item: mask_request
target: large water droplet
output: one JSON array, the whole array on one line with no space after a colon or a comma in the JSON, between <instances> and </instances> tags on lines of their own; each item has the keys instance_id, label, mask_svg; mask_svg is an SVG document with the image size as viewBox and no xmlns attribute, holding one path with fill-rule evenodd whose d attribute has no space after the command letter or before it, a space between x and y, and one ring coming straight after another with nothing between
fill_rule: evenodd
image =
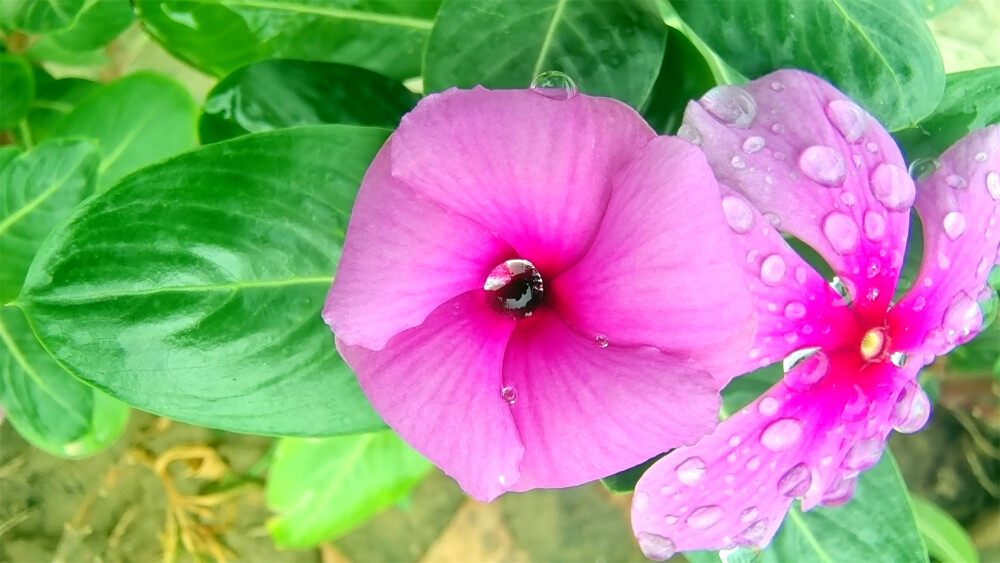
<instances>
[{"instance_id":1,"label":"large water droplet","mask_svg":"<svg viewBox=\"0 0 1000 563\"><path fill-rule=\"evenodd\" d=\"M964 214L958 211L952 211L945 215L943 222L943 227L946 235L953 241L957 240L966 231L967 223Z\"/></svg>"},{"instance_id":2,"label":"large water droplet","mask_svg":"<svg viewBox=\"0 0 1000 563\"><path fill-rule=\"evenodd\" d=\"M752 124L757 112L757 107L753 98L747 91L740 87L731 85L721 85L712 89L704 95L700 102L707 111L726 124L742 129L747 129Z\"/></svg>"},{"instance_id":3,"label":"large water droplet","mask_svg":"<svg viewBox=\"0 0 1000 563\"><path fill-rule=\"evenodd\" d=\"M830 212L823 221L823 230L824 234L834 250L839 254L844 255L850 255L857 249L860 241L860 233L857 224L848 216L840 212Z\"/></svg>"},{"instance_id":4,"label":"large water droplet","mask_svg":"<svg viewBox=\"0 0 1000 563\"><path fill-rule=\"evenodd\" d=\"M643 492L636 492L633 497L632 504L632 509L639 511L644 511L648 509L649 505L650 499L648 494Z\"/></svg>"},{"instance_id":5,"label":"large water droplet","mask_svg":"<svg viewBox=\"0 0 1000 563\"><path fill-rule=\"evenodd\" d=\"M822 185L830 187L839 187L843 184L847 174L847 166L844 157L836 150L827 146L817 145L806 148L800 155L798 161L798 167L808 178Z\"/></svg>"},{"instance_id":6,"label":"large water droplet","mask_svg":"<svg viewBox=\"0 0 1000 563\"><path fill-rule=\"evenodd\" d=\"M539 74L531 83L530 88L532 91L552 99L561 100L568 100L576 96L578 92L576 84L570 77L563 73L558 71L547 71Z\"/></svg>"},{"instance_id":7,"label":"large water droplet","mask_svg":"<svg viewBox=\"0 0 1000 563\"><path fill-rule=\"evenodd\" d=\"M767 525L764 520L760 520L751 525L740 533L737 538L737 542L742 545L753 545L757 544L763 540L767 533Z\"/></svg>"},{"instance_id":8,"label":"large water droplet","mask_svg":"<svg viewBox=\"0 0 1000 563\"><path fill-rule=\"evenodd\" d=\"M886 226L885 219L877 211L869 210L865 212L863 219L863 227L866 237L873 242L879 242L884 235Z\"/></svg>"},{"instance_id":9,"label":"large water droplet","mask_svg":"<svg viewBox=\"0 0 1000 563\"><path fill-rule=\"evenodd\" d=\"M996 172L989 172L986 177L986 187L993 200L1000 200L1000 175Z\"/></svg>"},{"instance_id":10,"label":"large water droplet","mask_svg":"<svg viewBox=\"0 0 1000 563\"><path fill-rule=\"evenodd\" d=\"M911 381L901 390L893 410L893 428L902 433L913 433L923 428L929 418L931 410L930 402L926 394L917 383Z\"/></svg>"},{"instance_id":11,"label":"large water droplet","mask_svg":"<svg viewBox=\"0 0 1000 563\"><path fill-rule=\"evenodd\" d=\"M696 529L708 529L717 523L724 513L723 509L719 505L702 506L693 510L686 520L687 525Z\"/></svg>"},{"instance_id":12,"label":"large water droplet","mask_svg":"<svg viewBox=\"0 0 1000 563\"><path fill-rule=\"evenodd\" d=\"M769 396L762 398L758 404L758 411L765 416L773 416L779 409L780 403L776 398Z\"/></svg>"},{"instance_id":13,"label":"large water droplet","mask_svg":"<svg viewBox=\"0 0 1000 563\"><path fill-rule=\"evenodd\" d=\"M528 260L515 259L506 261L497 266L491 271L484 284L484 289L488 303L497 311L518 318L529 316L542 302L544 293L542 276Z\"/></svg>"},{"instance_id":14,"label":"large water droplet","mask_svg":"<svg viewBox=\"0 0 1000 563\"><path fill-rule=\"evenodd\" d=\"M781 476L777 484L778 493L791 498L800 497L808 491L812 481L812 473L808 466L803 463L798 463Z\"/></svg>"},{"instance_id":15,"label":"large water droplet","mask_svg":"<svg viewBox=\"0 0 1000 563\"><path fill-rule=\"evenodd\" d=\"M743 150L748 154L753 154L758 152L764 148L765 144L764 138L759 136L752 136L747 138L742 145Z\"/></svg>"},{"instance_id":16,"label":"large water droplet","mask_svg":"<svg viewBox=\"0 0 1000 563\"><path fill-rule=\"evenodd\" d=\"M974 299L965 294L961 293L954 298L945 313L942 328L945 332L945 337L948 343L954 345L965 343L972 338L982 325L983 318L982 311Z\"/></svg>"},{"instance_id":17,"label":"large water droplet","mask_svg":"<svg viewBox=\"0 0 1000 563\"><path fill-rule=\"evenodd\" d=\"M923 180L932 174L940 167L940 163L937 159L929 158L921 158L911 162L908 169L908 175L917 180Z\"/></svg>"},{"instance_id":18,"label":"large water droplet","mask_svg":"<svg viewBox=\"0 0 1000 563\"><path fill-rule=\"evenodd\" d=\"M677 136L695 145L701 146L703 140L701 134L697 129L689 124L685 123L678 128Z\"/></svg>"},{"instance_id":19,"label":"large water droplet","mask_svg":"<svg viewBox=\"0 0 1000 563\"><path fill-rule=\"evenodd\" d=\"M772 254L763 260L761 267L761 278L764 283L771 286L776 286L783 280L786 272L786 265L784 260L779 254Z\"/></svg>"},{"instance_id":20,"label":"large water droplet","mask_svg":"<svg viewBox=\"0 0 1000 563\"><path fill-rule=\"evenodd\" d=\"M792 320L798 320L803 318L806 316L807 312L806 306L802 303L797 301L792 301L787 304L784 310L784 313L786 317Z\"/></svg>"},{"instance_id":21,"label":"large water droplet","mask_svg":"<svg viewBox=\"0 0 1000 563\"><path fill-rule=\"evenodd\" d=\"M916 192L913 180L902 168L888 163L882 163L872 170L869 177L871 191L877 201L891 211L904 211L909 209L913 204Z\"/></svg>"},{"instance_id":22,"label":"large water droplet","mask_svg":"<svg viewBox=\"0 0 1000 563\"><path fill-rule=\"evenodd\" d=\"M750 522L754 520L758 517L759 513L758 509L755 507L749 507L742 512L740 516L740 521L745 523Z\"/></svg>"},{"instance_id":23,"label":"large water droplet","mask_svg":"<svg viewBox=\"0 0 1000 563\"><path fill-rule=\"evenodd\" d=\"M648 558L655 561L664 561L673 556L676 552L675 544L668 538L655 534L647 532L640 532L635 535L639 546L644 555Z\"/></svg>"},{"instance_id":24,"label":"large water droplet","mask_svg":"<svg viewBox=\"0 0 1000 563\"><path fill-rule=\"evenodd\" d=\"M511 386L504 386L501 391L501 398L509 404L513 405L516 401L517 397L517 393L515 388Z\"/></svg>"},{"instance_id":25,"label":"large water droplet","mask_svg":"<svg viewBox=\"0 0 1000 563\"><path fill-rule=\"evenodd\" d=\"M731 165L736 169L745 169L747 165L745 160L739 155L733 155L731 161Z\"/></svg>"},{"instance_id":26,"label":"large water droplet","mask_svg":"<svg viewBox=\"0 0 1000 563\"><path fill-rule=\"evenodd\" d=\"M687 459L681 463L676 468L676 473L679 481L686 485L690 486L699 482L703 477L706 470L706 463L699 457L695 456Z\"/></svg>"},{"instance_id":27,"label":"large water droplet","mask_svg":"<svg viewBox=\"0 0 1000 563\"><path fill-rule=\"evenodd\" d=\"M968 182L961 175L955 174L950 175L946 176L945 181L948 186L955 189L963 189L968 186Z\"/></svg>"},{"instance_id":28,"label":"large water droplet","mask_svg":"<svg viewBox=\"0 0 1000 563\"><path fill-rule=\"evenodd\" d=\"M793 352L784 360L783 365L786 374L784 380L785 385L796 391L803 391L813 387L826 376L829 370L829 357L818 347L812 347Z\"/></svg>"},{"instance_id":29,"label":"large water droplet","mask_svg":"<svg viewBox=\"0 0 1000 563\"><path fill-rule=\"evenodd\" d=\"M769 424L762 432L760 438L761 444L766 448L774 452L780 452L789 450L797 446L801 440L803 428L802 423L795 419L791 418L781 418Z\"/></svg>"},{"instance_id":30,"label":"large water droplet","mask_svg":"<svg viewBox=\"0 0 1000 563\"><path fill-rule=\"evenodd\" d=\"M823 506L830 507L836 507L845 504L853 495L856 485L856 479L853 478L845 479L837 477L824 493L822 499Z\"/></svg>"},{"instance_id":31,"label":"large water droplet","mask_svg":"<svg viewBox=\"0 0 1000 563\"><path fill-rule=\"evenodd\" d=\"M864 471L872 467L877 463L881 456L883 448L883 442L880 438L872 437L858 441L849 449L843 462L843 467L850 470L859 472Z\"/></svg>"},{"instance_id":32,"label":"large water droplet","mask_svg":"<svg viewBox=\"0 0 1000 563\"><path fill-rule=\"evenodd\" d=\"M847 100L835 100L826 105L825 112L828 118L835 127L848 142L854 143L861 139L867 130L868 124L868 120L863 110L855 104Z\"/></svg>"},{"instance_id":33,"label":"large water droplet","mask_svg":"<svg viewBox=\"0 0 1000 563\"><path fill-rule=\"evenodd\" d=\"M843 407L842 416L849 421L857 421L868 414L870 407L870 403L868 397L861 388L855 385L850 394Z\"/></svg>"},{"instance_id":34,"label":"large water droplet","mask_svg":"<svg viewBox=\"0 0 1000 563\"><path fill-rule=\"evenodd\" d=\"M748 233L752 228L754 224L754 215L749 205L740 198L732 195L728 195L722 198L722 205L724 214L731 229L735 232L741 234Z\"/></svg>"}]
</instances>

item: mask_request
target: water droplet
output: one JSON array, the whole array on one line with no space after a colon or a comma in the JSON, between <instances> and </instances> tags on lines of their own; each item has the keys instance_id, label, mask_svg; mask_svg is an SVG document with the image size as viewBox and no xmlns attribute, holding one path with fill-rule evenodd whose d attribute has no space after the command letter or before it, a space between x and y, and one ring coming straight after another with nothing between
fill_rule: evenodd
<instances>
[{"instance_id":1,"label":"water droplet","mask_svg":"<svg viewBox=\"0 0 1000 563\"><path fill-rule=\"evenodd\" d=\"M754 520L758 517L759 513L756 507L750 507L741 512L740 521L745 523L750 522Z\"/></svg>"},{"instance_id":2,"label":"water droplet","mask_svg":"<svg viewBox=\"0 0 1000 563\"><path fill-rule=\"evenodd\" d=\"M783 83L779 81L773 81L770 85L771 89L775 91L781 91L785 89L785 87Z\"/></svg>"},{"instance_id":3,"label":"water droplet","mask_svg":"<svg viewBox=\"0 0 1000 563\"><path fill-rule=\"evenodd\" d=\"M761 278L764 283L771 286L777 286L783 279L786 272L786 265L781 255L773 254L764 259L761 266Z\"/></svg>"},{"instance_id":4,"label":"water droplet","mask_svg":"<svg viewBox=\"0 0 1000 563\"><path fill-rule=\"evenodd\" d=\"M517 393L515 388L511 386L504 386L501 391L501 398L509 404L513 405L516 401L517 397Z\"/></svg>"},{"instance_id":5,"label":"water droplet","mask_svg":"<svg viewBox=\"0 0 1000 563\"><path fill-rule=\"evenodd\" d=\"M703 96L700 102L707 111L726 124L742 129L747 129L752 124L757 112L757 106L752 96L741 87L729 85L721 85L712 89Z\"/></svg>"},{"instance_id":6,"label":"water droplet","mask_svg":"<svg viewBox=\"0 0 1000 563\"><path fill-rule=\"evenodd\" d=\"M911 381L901 390L893 410L893 428L902 433L913 433L923 428L929 418L931 410L930 402L926 394L917 383Z\"/></svg>"},{"instance_id":7,"label":"water droplet","mask_svg":"<svg viewBox=\"0 0 1000 563\"><path fill-rule=\"evenodd\" d=\"M605 336L600 334L595 336L594 340L598 347L603 348L607 348L609 344L608 338Z\"/></svg>"},{"instance_id":8,"label":"water droplet","mask_svg":"<svg viewBox=\"0 0 1000 563\"><path fill-rule=\"evenodd\" d=\"M756 471L760 466L760 457L754 456L749 459L745 464L745 468L749 471Z\"/></svg>"},{"instance_id":9,"label":"water droplet","mask_svg":"<svg viewBox=\"0 0 1000 563\"><path fill-rule=\"evenodd\" d=\"M856 203L856 199L853 193L848 192L844 192L840 194L839 198L842 203L847 206L852 206Z\"/></svg>"},{"instance_id":10,"label":"water droplet","mask_svg":"<svg viewBox=\"0 0 1000 563\"><path fill-rule=\"evenodd\" d=\"M774 452L779 452L786 451L793 448L800 442L803 429L800 421L790 418L781 418L769 424L761 433L760 440L761 444L766 448Z\"/></svg>"},{"instance_id":11,"label":"water droplet","mask_svg":"<svg viewBox=\"0 0 1000 563\"><path fill-rule=\"evenodd\" d=\"M961 189L966 188L968 184L966 180L961 176L957 174L951 174L946 177L945 181L948 186L955 189Z\"/></svg>"},{"instance_id":12,"label":"water droplet","mask_svg":"<svg viewBox=\"0 0 1000 563\"><path fill-rule=\"evenodd\" d=\"M747 167L745 160L739 155L733 155L731 161L731 165L736 169L743 169Z\"/></svg>"},{"instance_id":13,"label":"water droplet","mask_svg":"<svg viewBox=\"0 0 1000 563\"><path fill-rule=\"evenodd\" d=\"M868 279L872 279L876 277L881 271L881 264L879 260L875 257L869 257L869 259L866 268L866 276Z\"/></svg>"},{"instance_id":14,"label":"water droplet","mask_svg":"<svg viewBox=\"0 0 1000 563\"><path fill-rule=\"evenodd\" d=\"M860 241L860 234L857 224L848 216L840 212L830 212L823 221L823 230L824 234L834 250L839 254L844 255L850 255L857 249Z\"/></svg>"},{"instance_id":15,"label":"water droplet","mask_svg":"<svg viewBox=\"0 0 1000 563\"><path fill-rule=\"evenodd\" d=\"M778 411L780 404L778 400L773 397L769 396L761 399L758 405L758 411L765 416L772 416Z\"/></svg>"},{"instance_id":16,"label":"water droplet","mask_svg":"<svg viewBox=\"0 0 1000 563\"><path fill-rule=\"evenodd\" d=\"M932 174L940 167L940 163L937 159L929 158L924 158L920 159L917 159L911 162L908 168L908 175L917 180L923 180Z\"/></svg>"},{"instance_id":17,"label":"water droplet","mask_svg":"<svg viewBox=\"0 0 1000 563\"><path fill-rule=\"evenodd\" d=\"M847 421L855 421L859 420L868 414L870 405L868 397L861 388L855 385L849 397L843 406L842 415Z\"/></svg>"},{"instance_id":18,"label":"water droplet","mask_svg":"<svg viewBox=\"0 0 1000 563\"><path fill-rule=\"evenodd\" d=\"M856 154L852 156L852 160L854 163L856 168L860 169L863 165L863 160L860 156Z\"/></svg>"},{"instance_id":19,"label":"water droplet","mask_svg":"<svg viewBox=\"0 0 1000 563\"><path fill-rule=\"evenodd\" d=\"M796 301L792 301L787 304L784 310L784 313L787 318L794 320L802 319L806 316L807 310L804 304Z\"/></svg>"},{"instance_id":20,"label":"water droplet","mask_svg":"<svg viewBox=\"0 0 1000 563\"><path fill-rule=\"evenodd\" d=\"M945 336L948 343L954 345L961 344L970 340L982 325L983 318L982 311L974 299L965 294L961 293L954 298L945 313L942 328L946 331Z\"/></svg>"},{"instance_id":21,"label":"water droplet","mask_svg":"<svg viewBox=\"0 0 1000 563\"><path fill-rule=\"evenodd\" d=\"M703 478L706 470L706 463L699 457L695 456L687 459L681 463L676 468L676 472L678 479L684 484L690 486L695 484Z\"/></svg>"},{"instance_id":22,"label":"water droplet","mask_svg":"<svg viewBox=\"0 0 1000 563\"><path fill-rule=\"evenodd\" d=\"M986 162L988 158L987 154L984 152L979 152L974 157L977 162Z\"/></svg>"},{"instance_id":23,"label":"water droplet","mask_svg":"<svg viewBox=\"0 0 1000 563\"><path fill-rule=\"evenodd\" d=\"M773 151L773 156L776 160L781 161L785 160L786 157L785 154L779 151ZM783 131L783 126L782 129Z\"/></svg>"},{"instance_id":24,"label":"water droplet","mask_svg":"<svg viewBox=\"0 0 1000 563\"><path fill-rule=\"evenodd\" d=\"M773 132L776 134L782 134L786 129L785 125L780 123L776 123L771 126L772 133ZM783 154L782 158L778 158L778 160L783 160ZM777 155L782 153L776 153Z\"/></svg>"},{"instance_id":25,"label":"water droplet","mask_svg":"<svg viewBox=\"0 0 1000 563\"><path fill-rule=\"evenodd\" d=\"M878 144L877 144L873 142L870 142L866 144L866 150L870 153L874 154L878 152L879 148Z\"/></svg>"},{"instance_id":26,"label":"water droplet","mask_svg":"<svg viewBox=\"0 0 1000 563\"><path fill-rule=\"evenodd\" d=\"M937 264L940 269L945 270L949 268L951 264L950 258L943 252L938 252L937 257Z\"/></svg>"},{"instance_id":27,"label":"water droplet","mask_svg":"<svg viewBox=\"0 0 1000 563\"><path fill-rule=\"evenodd\" d=\"M869 210L865 212L863 219L863 227L866 237L873 242L877 242L881 240L885 232L886 223L884 218L876 211Z\"/></svg>"},{"instance_id":28,"label":"water droplet","mask_svg":"<svg viewBox=\"0 0 1000 563\"><path fill-rule=\"evenodd\" d=\"M544 292L542 276L528 260L512 259L500 264L491 271L484 284L484 288L487 299L491 306L498 312L518 318L529 316L542 302Z\"/></svg>"},{"instance_id":29,"label":"water droplet","mask_svg":"<svg viewBox=\"0 0 1000 563\"><path fill-rule=\"evenodd\" d=\"M952 211L945 215L943 222L944 231L948 238L954 241L958 239L965 232L967 225L965 216L960 211Z\"/></svg>"},{"instance_id":30,"label":"water droplet","mask_svg":"<svg viewBox=\"0 0 1000 563\"><path fill-rule=\"evenodd\" d=\"M765 144L764 138L759 136L752 136L747 138L742 145L743 150L748 154L753 154L758 152L764 148Z\"/></svg>"},{"instance_id":31,"label":"water droplet","mask_svg":"<svg viewBox=\"0 0 1000 563\"><path fill-rule=\"evenodd\" d=\"M700 132L694 127L684 122L679 128L677 132L677 136L695 145L700 146L703 141Z\"/></svg>"},{"instance_id":32,"label":"water droplet","mask_svg":"<svg viewBox=\"0 0 1000 563\"><path fill-rule=\"evenodd\" d=\"M728 441L728 445L733 448L737 447L741 442L741 437L737 435L733 435Z\"/></svg>"},{"instance_id":33,"label":"water droplet","mask_svg":"<svg viewBox=\"0 0 1000 563\"><path fill-rule=\"evenodd\" d=\"M853 495L856 485L856 479L853 478L845 479L837 477L824 493L822 499L823 506L830 507L836 507L845 504Z\"/></svg>"},{"instance_id":34,"label":"water droplet","mask_svg":"<svg viewBox=\"0 0 1000 563\"><path fill-rule=\"evenodd\" d=\"M883 443L881 439L873 437L858 441L849 449L843 462L843 467L853 471L864 471L872 467L877 463L881 456L883 448Z\"/></svg>"},{"instance_id":35,"label":"water droplet","mask_svg":"<svg viewBox=\"0 0 1000 563\"><path fill-rule=\"evenodd\" d=\"M842 302L848 306L852 304L856 297L857 291L853 283L846 279L843 279L839 277L834 277L829 286L840 296ZM823 334L828 333L825 330Z\"/></svg>"},{"instance_id":36,"label":"water droplet","mask_svg":"<svg viewBox=\"0 0 1000 563\"><path fill-rule=\"evenodd\" d=\"M686 520L687 525L696 529L708 529L717 523L724 513L723 509L717 505L710 505L701 507L693 510Z\"/></svg>"},{"instance_id":37,"label":"water droplet","mask_svg":"<svg viewBox=\"0 0 1000 563\"><path fill-rule=\"evenodd\" d=\"M549 98L559 100L568 100L576 96L578 92L577 86L571 78L562 72L556 71L547 71L541 73L531 82L530 89L534 92Z\"/></svg>"},{"instance_id":38,"label":"water droplet","mask_svg":"<svg viewBox=\"0 0 1000 563\"><path fill-rule=\"evenodd\" d=\"M829 370L829 357L818 347L812 347L793 352L784 360L783 365L785 373L784 384L795 391L804 391L813 387L825 377Z\"/></svg>"},{"instance_id":39,"label":"water droplet","mask_svg":"<svg viewBox=\"0 0 1000 563\"><path fill-rule=\"evenodd\" d=\"M798 161L798 167L808 178L822 185L829 187L839 187L843 184L847 174L846 162L841 154L831 147L820 145L807 147L800 155Z\"/></svg>"},{"instance_id":40,"label":"water droplet","mask_svg":"<svg viewBox=\"0 0 1000 563\"><path fill-rule=\"evenodd\" d=\"M912 206L915 196L915 187L912 178L900 167L886 163L882 163L872 170L869 177L871 191L877 201L891 211L906 211Z\"/></svg>"},{"instance_id":41,"label":"water droplet","mask_svg":"<svg viewBox=\"0 0 1000 563\"><path fill-rule=\"evenodd\" d=\"M676 552L675 544L668 538L655 534L647 532L640 532L635 535L640 548L643 553L648 559L656 561L664 561L673 556Z\"/></svg>"},{"instance_id":42,"label":"water droplet","mask_svg":"<svg viewBox=\"0 0 1000 563\"><path fill-rule=\"evenodd\" d=\"M648 494L643 492L636 492L633 497L632 504L632 509L639 511L644 511L649 508L649 503L650 499Z\"/></svg>"},{"instance_id":43,"label":"water droplet","mask_svg":"<svg viewBox=\"0 0 1000 563\"><path fill-rule=\"evenodd\" d=\"M986 177L986 184L989 193L994 200L1000 200L1000 175L996 172L989 172Z\"/></svg>"},{"instance_id":44,"label":"water droplet","mask_svg":"<svg viewBox=\"0 0 1000 563\"><path fill-rule=\"evenodd\" d=\"M722 205L724 214L731 229L736 233L743 234L750 232L754 224L754 215L749 205L740 198L732 195L728 195L722 198Z\"/></svg>"},{"instance_id":45,"label":"water droplet","mask_svg":"<svg viewBox=\"0 0 1000 563\"><path fill-rule=\"evenodd\" d=\"M866 293L866 297L867 301L872 302L878 298L879 294L879 289L876 287L869 287Z\"/></svg>"},{"instance_id":46,"label":"water droplet","mask_svg":"<svg viewBox=\"0 0 1000 563\"><path fill-rule=\"evenodd\" d=\"M807 278L807 272L805 268L801 266L797 266L795 272L795 277L797 282L802 285L805 285Z\"/></svg>"},{"instance_id":47,"label":"water droplet","mask_svg":"<svg viewBox=\"0 0 1000 563\"><path fill-rule=\"evenodd\" d=\"M791 498L800 497L807 492L812 482L812 473L808 466L803 463L798 463L781 476L777 484L778 493Z\"/></svg>"},{"instance_id":48,"label":"water droplet","mask_svg":"<svg viewBox=\"0 0 1000 563\"><path fill-rule=\"evenodd\" d=\"M669 525L673 525L679 521L679 517L675 515L669 514L664 517L664 522Z\"/></svg>"},{"instance_id":49,"label":"water droplet","mask_svg":"<svg viewBox=\"0 0 1000 563\"><path fill-rule=\"evenodd\" d=\"M741 532L737 538L737 542L742 545L753 545L757 544L763 540L767 533L767 523L763 520L759 520Z\"/></svg>"},{"instance_id":50,"label":"water droplet","mask_svg":"<svg viewBox=\"0 0 1000 563\"><path fill-rule=\"evenodd\" d=\"M868 126L868 119L863 110L855 104L847 100L834 100L827 105L825 109L826 115L830 121L847 141L853 143L861 139L867 130Z\"/></svg>"}]
</instances>

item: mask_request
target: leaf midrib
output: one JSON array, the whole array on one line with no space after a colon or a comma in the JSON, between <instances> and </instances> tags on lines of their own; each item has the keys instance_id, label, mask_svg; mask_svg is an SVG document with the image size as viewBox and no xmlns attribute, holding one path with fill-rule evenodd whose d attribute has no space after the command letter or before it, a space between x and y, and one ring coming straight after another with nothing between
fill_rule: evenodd
<instances>
[{"instance_id":1,"label":"leaf midrib","mask_svg":"<svg viewBox=\"0 0 1000 563\"><path fill-rule=\"evenodd\" d=\"M799 529L807 541L824 563L833 563L816 538L809 529L796 509L794 508L788 511L788 516Z\"/></svg>"},{"instance_id":2,"label":"leaf midrib","mask_svg":"<svg viewBox=\"0 0 1000 563\"><path fill-rule=\"evenodd\" d=\"M547 29L541 45L540 51L533 70L532 78L537 77L541 70L543 64L548 55L554 35L559 23L568 0L557 0L553 13L552 18Z\"/></svg>"},{"instance_id":3,"label":"leaf midrib","mask_svg":"<svg viewBox=\"0 0 1000 563\"><path fill-rule=\"evenodd\" d=\"M26 204L9 215L0 222L0 235L7 231L8 228L36 209L62 187L79 169L79 164L84 158L80 158L69 169L65 175L53 183L52 185Z\"/></svg>"},{"instance_id":4,"label":"leaf midrib","mask_svg":"<svg viewBox=\"0 0 1000 563\"><path fill-rule=\"evenodd\" d=\"M223 5L279 11L283 11L332 17L348 20L365 22L430 31L433 26L433 20L404 16L389 15L355 10L311 6L289 2L275 2L267 0L231 0L222 3ZM205 4L207 0L195 0Z\"/></svg>"},{"instance_id":5,"label":"leaf midrib","mask_svg":"<svg viewBox=\"0 0 1000 563\"><path fill-rule=\"evenodd\" d=\"M125 297L131 297L169 293L204 293L220 291L238 291L248 289L287 287L302 285L331 285L334 276L317 276L274 280L265 280L182 286L170 286L142 289L124 290L108 293L81 294L68 299L56 297L48 299L28 299L28 301L42 301L48 303L74 303L109 300Z\"/></svg>"}]
</instances>

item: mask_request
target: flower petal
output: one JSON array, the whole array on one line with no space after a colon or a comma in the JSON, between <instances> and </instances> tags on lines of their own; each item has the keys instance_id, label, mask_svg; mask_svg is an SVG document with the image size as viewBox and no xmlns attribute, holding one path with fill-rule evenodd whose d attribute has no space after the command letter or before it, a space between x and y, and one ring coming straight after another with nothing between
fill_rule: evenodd
<instances>
[{"instance_id":1,"label":"flower petal","mask_svg":"<svg viewBox=\"0 0 1000 563\"><path fill-rule=\"evenodd\" d=\"M720 182L743 194L783 231L793 235L820 252L841 279L850 279L861 294L854 307L861 318L880 319L892 296L903 257L914 188L900 153L890 136L876 120L828 83L810 74L794 70L780 70L742 86L720 86L686 108L682 135L700 141Z\"/></svg>"},{"instance_id":2,"label":"flower petal","mask_svg":"<svg viewBox=\"0 0 1000 563\"><path fill-rule=\"evenodd\" d=\"M511 244L524 259L528 259L549 279L577 260L591 243L610 194L610 176L635 155L655 134L634 110L615 100L578 95L566 100L553 99L529 90L475 90L450 90L424 98L413 111L403 118L393 145L393 174L421 195L479 223Z\"/></svg>"},{"instance_id":3,"label":"flower petal","mask_svg":"<svg viewBox=\"0 0 1000 563\"><path fill-rule=\"evenodd\" d=\"M982 314L976 302L991 297L993 291L985 282L993 266L1000 262L998 247L1000 243L1000 125L994 125L968 134L941 155L939 169L919 183L916 205L924 229L924 252L921 267L913 287L889 313L895 327L902 327L893 336L894 345L909 352L921 352L927 355L925 361L973 338L981 328Z\"/></svg>"},{"instance_id":4,"label":"flower petal","mask_svg":"<svg viewBox=\"0 0 1000 563\"><path fill-rule=\"evenodd\" d=\"M687 359L665 354L649 347L626 347L594 341L575 332L552 310L544 306L519 323L510 340L504 363L504 384L516 392L516 400L510 408L526 451L520 465L521 477L511 490L574 486L624 470L678 445L692 443L716 426L720 401L717 384L710 375Z\"/></svg>"},{"instance_id":5,"label":"flower petal","mask_svg":"<svg viewBox=\"0 0 1000 563\"><path fill-rule=\"evenodd\" d=\"M586 255L577 264L553 280L552 303L569 325L589 336L603 335L614 344L652 346L664 351L689 356L725 382L738 373L735 366L745 359L754 327L751 298L741 277L730 232L721 213L717 183L700 150L678 138L661 137L650 143L629 166L615 176L613 193L596 239Z\"/></svg>"},{"instance_id":6,"label":"flower petal","mask_svg":"<svg viewBox=\"0 0 1000 563\"><path fill-rule=\"evenodd\" d=\"M421 324L429 313L450 299L470 290L482 287L491 269L513 255L513 250L504 242L475 222L447 211L432 202L416 197L412 191L390 175L390 152L395 140L391 139L377 155L365 176L353 209L342 257L323 311L323 317L343 344L379 350L398 332Z\"/></svg>"},{"instance_id":7,"label":"flower petal","mask_svg":"<svg viewBox=\"0 0 1000 563\"><path fill-rule=\"evenodd\" d=\"M347 363L355 372L362 389L382 418L406 442L457 481L469 495L486 503L506 491L519 477L518 464L523 452L509 407L502 397L501 373L505 348L515 324L513 319L499 315L488 306L479 289L452 299L432 312L420 326L407 330L394 337L383 350L376 352L357 346L346 346L338 339L338 348Z\"/></svg>"},{"instance_id":8,"label":"flower petal","mask_svg":"<svg viewBox=\"0 0 1000 563\"><path fill-rule=\"evenodd\" d=\"M632 521L640 546L652 551L668 542L677 550L728 549L740 545L766 545L776 532L794 497L801 498L806 511L819 502L842 503L850 496L852 478L877 463L897 411L895 399L913 378L916 369L901 371L888 363L863 365L852 349L825 356L820 352L805 361L759 399L723 422L716 431L693 446L676 449L653 465L638 482L633 499ZM819 381L807 372L828 371ZM814 382L812 387L799 386L802 381Z\"/></svg>"}]
</instances>

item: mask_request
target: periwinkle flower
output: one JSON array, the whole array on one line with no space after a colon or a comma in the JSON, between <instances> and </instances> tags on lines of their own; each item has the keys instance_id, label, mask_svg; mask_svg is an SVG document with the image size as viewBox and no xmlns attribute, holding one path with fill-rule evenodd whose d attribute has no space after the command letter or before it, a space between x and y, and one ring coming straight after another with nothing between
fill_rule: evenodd
<instances>
[{"instance_id":1,"label":"periwinkle flower","mask_svg":"<svg viewBox=\"0 0 1000 563\"><path fill-rule=\"evenodd\" d=\"M338 348L378 413L407 442L459 482L469 495L486 502L509 490L573 486L628 468L670 447L693 443L717 424L718 389L739 371L753 335L753 304L745 284L735 283L741 272L720 203L719 187L701 151L683 140L656 136L635 111L616 101L582 95L552 96L529 90L492 91L480 88L429 95L407 116L370 165L355 203L339 268L323 314L336 335Z\"/></svg>"},{"instance_id":2,"label":"periwinkle flower","mask_svg":"<svg viewBox=\"0 0 1000 563\"><path fill-rule=\"evenodd\" d=\"M722 205L743 256L744 272L753 294L759 321L755 341L742 368L747 371L786 359L784 379L693 446L678 448L657 462L638 482L631 512L637 539L649 558L664 559L677 551L769 544L794 498L800 498L802 509L843 504L852 496L858 474L877 464L890 431L915 432L927 422L931 405L914 378L923 365L976 335L984 319L977 301L993 297L986 276L1000 257L1000 125L973 132L945 152L936 171L915 186L891 137L871 116L826 82L805 72L778 71L741 87L722 86L687 108L682 132L700 142L723 188ZM908 234L911 205L923 223L924 255L915 284L897 303L893 301ZM789 247L781 233L794 236L818 251L838 277L832 286Z\"/></svg>"}]
</instances>

